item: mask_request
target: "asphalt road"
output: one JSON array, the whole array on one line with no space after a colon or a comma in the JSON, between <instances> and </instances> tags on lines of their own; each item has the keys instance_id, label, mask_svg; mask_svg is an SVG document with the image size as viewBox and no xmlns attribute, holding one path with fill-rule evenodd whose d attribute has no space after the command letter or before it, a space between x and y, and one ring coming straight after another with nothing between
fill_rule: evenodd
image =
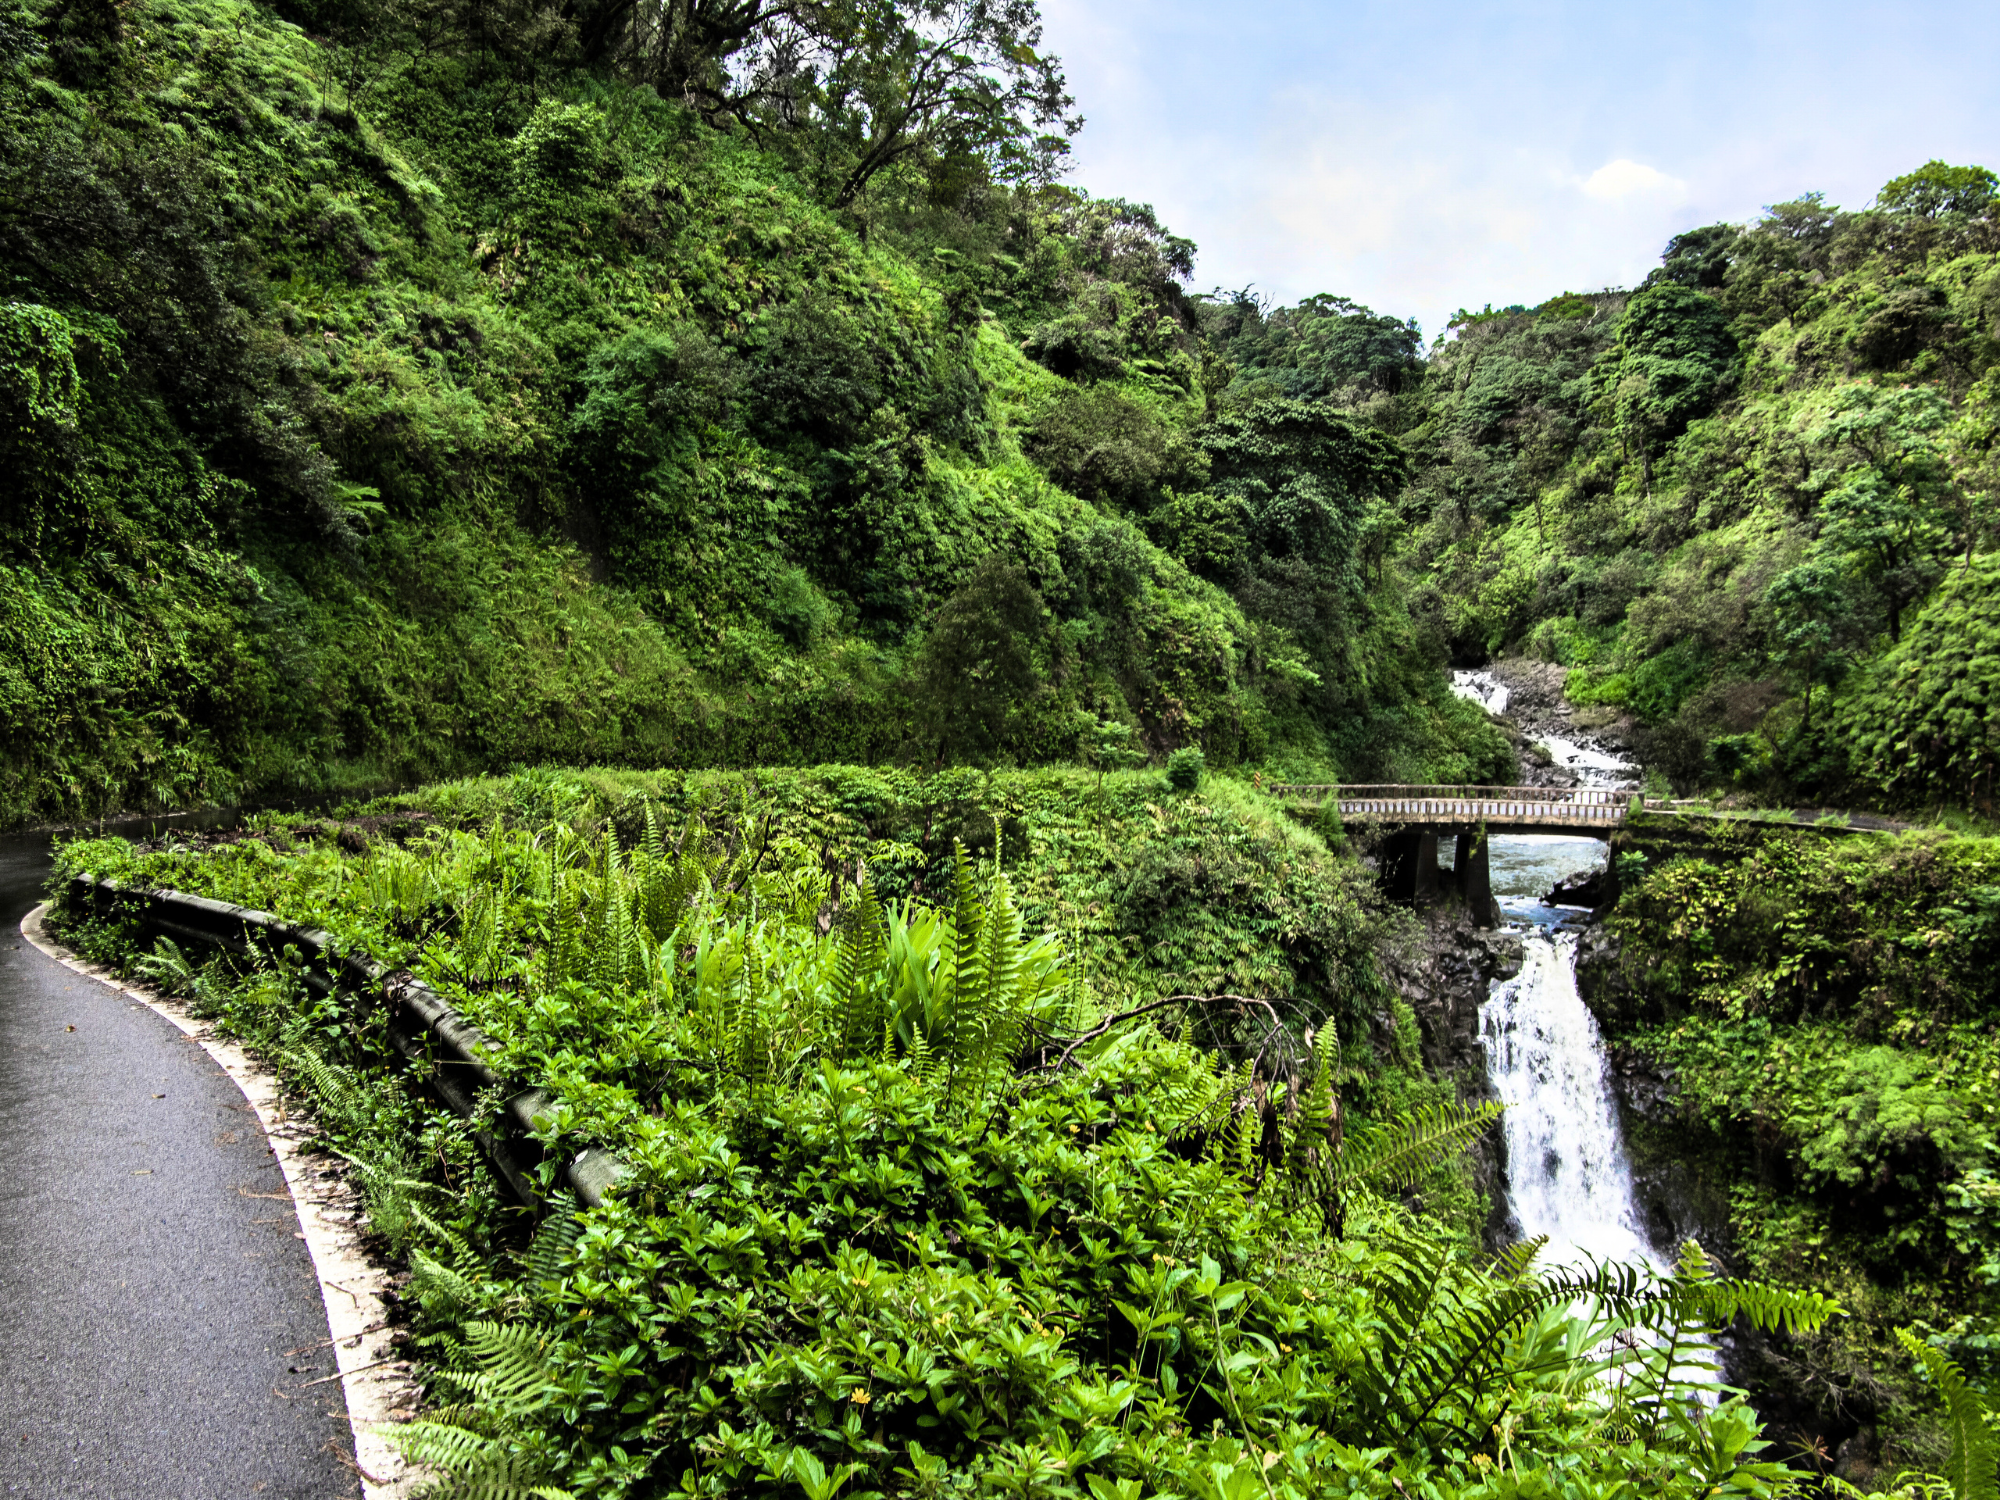
<instances>
[{"instance_id":1,"label":"asphalt road","mask_svg":"<svg viewBox=\"0 0 2000 1500\"><path fill-rule=\"evenodd\" d=\"M284 1183L253 1113L234 1084L197 1045L147 1008L48 959L20 937L19 920L39 899L48 857L39 839L0 840L0 1498L145 1500L305 1500L358 1494L340 1381L304 1385L335 1370L324 1306Z\"/></svg>"}]
</instances>

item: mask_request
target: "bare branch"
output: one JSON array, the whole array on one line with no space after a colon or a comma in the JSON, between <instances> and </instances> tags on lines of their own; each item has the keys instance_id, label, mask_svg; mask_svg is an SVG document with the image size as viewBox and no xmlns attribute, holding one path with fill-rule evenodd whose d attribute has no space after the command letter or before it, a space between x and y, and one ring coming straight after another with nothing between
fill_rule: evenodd
<instances>
[{"instance_id":1,"label":"bare branch","mask_svg":"<svg viewBox=\"0 0 2000 1500\"><path fill-rule=\"evenodd\" d=\"M1283 1031L1283 1024L1275 1005L1268 999L1231 994L1208 996L1184 994L1164 998L1108 1016L1095 1026L1073 1038L1050 1070L1059 1074L1080 1047L1105 1034L1119 1024L1174 1006L1227 1004L1240 1011L1249 1008L1259 1009L1266 1015L1274 1031ZM1264 1050L1260 1046L1259 1059Z\"/></svg>"}]
</instances>

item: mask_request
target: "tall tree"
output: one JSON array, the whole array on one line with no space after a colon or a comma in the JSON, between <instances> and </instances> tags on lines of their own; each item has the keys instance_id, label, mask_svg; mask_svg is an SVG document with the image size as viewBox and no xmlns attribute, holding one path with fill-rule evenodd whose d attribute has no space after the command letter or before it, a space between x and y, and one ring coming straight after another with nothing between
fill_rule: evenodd
<instances>
[{"instance_id":1,"label":"tall tree","mask_svg":"<svg viewBox=\"0 0 2000 1500\"><path fill-rule=\"evenodd\" d=\"M1081 122L1057 57L1041 53L1042 23L1035 0L862 0L820 9L769 29L756 77L764 120L806 130L806 151L830 200L838 207L851 204L877 175L908 160L976 156L1001 180L1051 181Z\"/></svg>"}]
</instances>

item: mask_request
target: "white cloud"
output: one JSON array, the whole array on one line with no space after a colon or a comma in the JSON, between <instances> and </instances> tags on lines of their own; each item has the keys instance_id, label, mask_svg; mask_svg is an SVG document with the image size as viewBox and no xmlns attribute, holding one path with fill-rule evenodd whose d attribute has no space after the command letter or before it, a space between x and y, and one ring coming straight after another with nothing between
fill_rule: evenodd
<instances>
[{"instance_id":1,"label":"white cloud","mask_svg":"<svg viewBox=\"0 0 2000 1500\"><path fill-rule=\"evenodd\" d=\"M1681 202L1687 197L1687 184L1652 167L1624 158L1619 158L1605 164L1580 183L1581 189L1586 195L1599 201L1614 202L1637 198L1659 201Z\"/></svg>"},{"instance_id":2,"label":"white cloud","mask_svg":"<svg viewBox=\"0 0 2000 1500\"><path fill-rule=\"evenodd\" d=\"M1685 186L1653 169L1621 160L1587 177L1562 140L1466 138L1459 119L1442 112L1395 117L1308 88L1277 92L1233 140L1132 130L1091 144L1088 185L1153 200L1167 221L1202 245L1197 285L1255 286L1283 303L1323 290L1345 294L1387 313L1418 316L1428 338L1440 333L1456 307L1540 302L1565 290L1591 290L1644 277L1668 236L1686 227ZM1587 180L1626 188L1619 196L1581 191Z\"/></svg>"},{"instance_id":3,"label":"white cloud","mask_svg":"<svg viewBox=\"0 0 2000 1500\"><path fill-rule=\"evenodd\" d=\"M1703 223L1754 218L1759 206L1815 189L1850 207L1866 201L1881 182L1931 157L1988 162L2000 120L2000 99L1980 71L1993 49L1968 44L1963 0L1901 0L1899 44L1880 47L1867 27L1830 25L1803 0L1695 1L1712 24L1661 29L1662 2L1601 9L1601 26L1573 28L1555 0L1500 7L1436 0L1350 7L1286 0L1239 8L1220 26L1213 6L1186 0L1042 0L1050 46L1063 55L1090 123L1077 144L1079 186L1153 204L1167 223L1201 245L1196 286L1255 287L1282 302L1330 290L1440 330L1456 307L1521 303L1643 279L1671 235ZM1614 72L1599 65L1611 53L1639 60ZM1979 38L2000 39L2000 22L1988 21ZM1920 89L1927 109L1906 107Z\"/></svg>"}]
</instances>

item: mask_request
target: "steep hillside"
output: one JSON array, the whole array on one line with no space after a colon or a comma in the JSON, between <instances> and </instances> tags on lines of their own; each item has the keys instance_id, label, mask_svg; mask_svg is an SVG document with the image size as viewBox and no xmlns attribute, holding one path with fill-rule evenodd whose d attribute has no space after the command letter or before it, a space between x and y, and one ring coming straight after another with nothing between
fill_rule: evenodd
<instances>
[{"instance_id":1,"label":"steep hillside","mask_svg":"<svg viewBox=\"0 0 2000 1500\"><path fill-rule=\"evenodd\" d=\"M1993 173L1934 162L1885 186L1873 208L1849 214L1809 194L1746 226L1720 224L1678 235L1642 287L1461 315L1425 359L1395 321L1329 298L1273 313L1242 300L1210 310L1213 335L1242 365L1233 390L1305 389L1401 438L1414 468L1399 504L1418 585L1412 608L1440 631L1463 666L1518 653L1566 666L1570 701L1633 718L1644 757L1679 787L1989 810L1999 732L1987 712L1997 683L1987 624L1994 600L1995 365L2000 349L2000 217Z\"/></svg>"},{"instance_id":2,"label":"steep hillside","mask_svg":"<svg viewBox=\"0 0 2000 1500\"><path fill-rule=\"evenodd\" d=\"M1441 641L1412 622L1385 528L1405 462L1393 442L1318 405L1263 404L1208 421L1220 373L1182 289L1194 252L1141 209L1050 186L1014 136L915 135L877 150L825 89L721 109L689 81L664 103L658 70L573 8L419 13L387 5L276 10L228 0L16 0L0 13L0 401L14 494L1 519L0 819L378 783L549 759L688 766L833 760L1126 762L1199 743L1213 760L1310 775L1466 778L1505 771L1503 743L1443 689Z\"/></svg>"}]
</instances>

